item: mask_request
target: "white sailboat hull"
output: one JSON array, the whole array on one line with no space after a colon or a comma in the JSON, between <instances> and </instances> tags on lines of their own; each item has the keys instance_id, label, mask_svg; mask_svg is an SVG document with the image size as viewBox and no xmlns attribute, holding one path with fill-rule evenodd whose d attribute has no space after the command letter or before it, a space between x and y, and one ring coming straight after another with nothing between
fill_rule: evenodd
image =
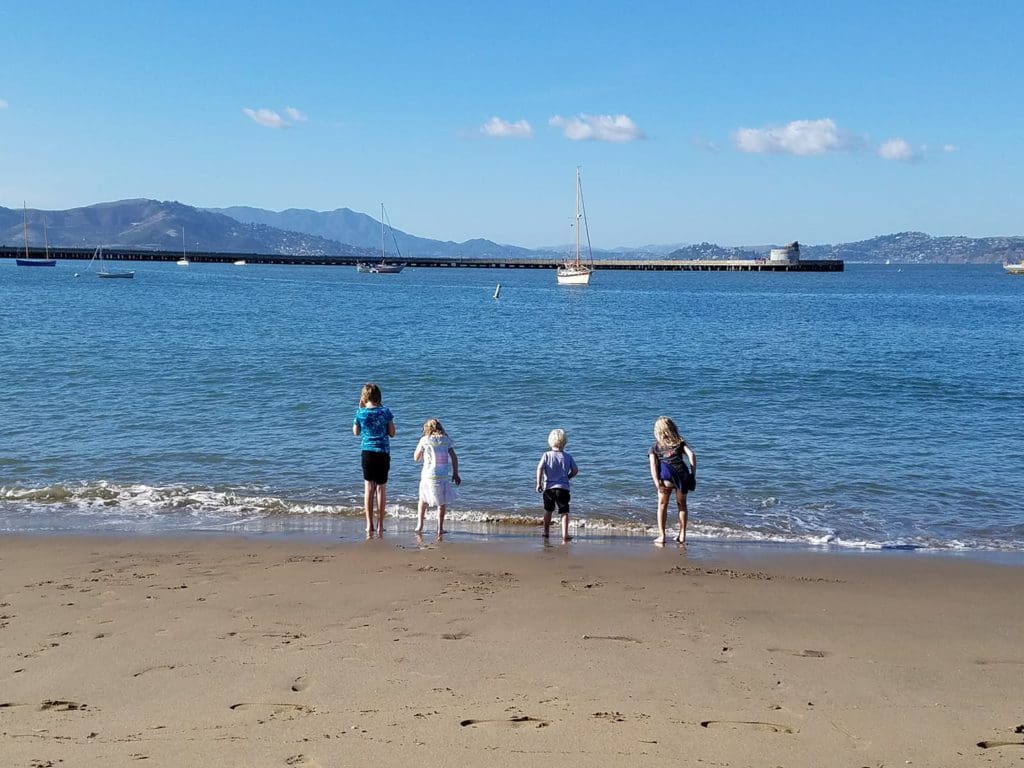
<instances>
[{"instance_id":1,"label":"white sailboat hull","mask_svg":"<svg viewBox=\"0 0 1024 768\"><path fill-rule=\"evenodd\" d=\"M566 266L558 269L556 274L557 284L562 285L588 285L591 277L592 271L589 267L583 266L578 267L574 266Z\"/></svg>"},{"instance_id":2,"label":"white sailboat hull","mask_svg":"<svg viewBox=\"0 0 1024 768\"><path fill-rule=\"evenodd\" d=\"M1010 274L1017 274L1024 275L1024 262L1016 264L1008 264L1004 265L1004 269Z\"/></svg>"}]
</instances>

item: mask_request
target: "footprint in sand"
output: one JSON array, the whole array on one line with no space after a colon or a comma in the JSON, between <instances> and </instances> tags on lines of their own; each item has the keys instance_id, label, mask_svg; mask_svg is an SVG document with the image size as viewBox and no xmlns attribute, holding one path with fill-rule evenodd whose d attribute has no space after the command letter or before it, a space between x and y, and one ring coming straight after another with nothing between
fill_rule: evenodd
<instances>
[{"instance_id":1,"label":"footprint in sand","mask_svg":"<svg viewBox=\"0 0 1024 768\"><path fill-rule=\"evenodd\" d=\"M994 741L982 741L977 743L977 746L983 749L987 749L1008 746L1024 746L1024 742Z\"/></svg>"},{"instance_id":2,"label":"footprint in sand","mask_svg":"<svg viewBox=\"0 0 1024 768\"><path fill-rule=\"evenodd\" d=\"M309 684L308 680L303 676L301 676L296 678L293 682L290 689L294 692L302 692L308 688Z\"/></svg>"},{"instance_id":3,"label":"footprint in sand","mask_svg":"<svg viewBox=\"0 0 1024 768\"><path fill-rule=\"evenodd\" d=\"M320 768L321 764L311 757L301 753L287 758L286 757L285 764L289 766L298 766L301 768Z\"/></svg>"},{"instance_id":4,"label":"footprint in sand","mask_svg":"<svg viewBox=\"0 0 1024 768\"><path fill-rule=\"evenodd\" d=\"M44 700L40 706L40 711L45 711L49 710L56 711L74 711L87 709L87 705L65 700Z\"/></svg>"},{"instance_id":5,"label":"footprint in sand","mask_svg":"<svg viewBox=\"0 0 1024 768\"><path fill-rule=\"evenodd\" d=\"M508 725L514 727L529 725L538 728L543 728L550 724L546 721L541 719L528 716L516 716L505 719L468 719L460 721L460 726L464 727L488 724Z\"/></svg>"},{"instance_id":6,"label":"footprint in sand","mask_svg":"<svg viewBox=\"0 0 1024 768\"><path fill-rule=\"evenodd\" d=\"M230 706L229 708L234 711L270 711L270 718L279 715L309 715L315 712L314 708L306 705L289 703L253 702L241 702Z\"/></svg>"},{"instance_id":7,"label":"footprint in sand","mask_svg":"<svg viewBox=\"0 0 1024 768\"><path fill-rule=\"evenodd\" d=\"M721 720L707 720L700 723L701 727L708 728L715 726L748 726L760 730L764 730L776 733L780 733L793 734L799 731L784 725L769 722L759 721L743 721Z\"/></svg>"}]
</instances>

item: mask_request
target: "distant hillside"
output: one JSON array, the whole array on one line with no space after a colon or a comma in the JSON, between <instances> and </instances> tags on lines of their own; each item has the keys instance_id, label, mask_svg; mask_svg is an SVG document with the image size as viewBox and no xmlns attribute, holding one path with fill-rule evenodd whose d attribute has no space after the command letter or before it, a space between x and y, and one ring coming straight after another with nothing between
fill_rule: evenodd
<instances>
[{"instance_id":1,"label":"distant hillside","mask_svg":"<svg viewBox=\"0 0 1024 768\"><path fill-rule=\"evenodd\" d=\"M716 260L753 259L761 255L752 250L734 247L724 247L710 243L704 242L699 244L684 246L667 254L666 258L673 260Z\"/></svg>"},{"instance_id":2,"label":"distant hillside","mask_svg":"<svg viewBox=\"0 0 1024 768\"><path fill-rule=\"evenodd\" d=\"M43 220L50 245L92 248L98 245L176 251L182 248L183 228L188 252L213 252L323 256L340 255L374 258L380 251L380 222L368 215L346 209L324 212L295 209L277 212L253 208L199 209L177 202L137 199L103 203L61 211L28 210L30 246L44 245ZM831 245L801 245L801 256L806 259L840 259L848 262L939 263L996 263L1006 260L1015 262L1024 258L1024 237L934 237L918 232L902 232L857 242ZM403 257L561 257L569 253L569 245L533 250L477 238L460 243L422 238L395 230L394 235ZM748 259L766 255L770 246L725 247L707 242L682 246L647 246L594 252L595 258ZM0 245L19 247L23 244L23 210L0 207ZM389 230L387 249L389 258L395 258Z\"/></svg>"},{"instance_id":3,"label":"distant hillside","mask_svg":"<svg viewBox=\"0 0 1024 768\"><path fill-rule=\"evenodd\" d=\"M306 255L373 255L367 251L310 234L282 230L260 224L244 224L230 217L178 203L139 199L104 203L62 211L28 210L28 236L30 246L43 246L44 230L50 245L90 247L101 245L175 251L182 249L182 229L185 236L185 249L190 252L205 251L213 252ZM0 244L18 246L24 243L23 211L0 207Z\"/></svg>"},{"instance_id":4,"label":"distant hillside","mask_svg":"<svg viewBox=\"0 0 1024 768\"><path fill-rule=\"evenodd\" d=\"M998 263L1005 260L1018 261L1024 256L1024 236L979 238L957 237L934 237L918 232L903 232L851 243L833 245L801 246L801 257L808 259L840 259L848 262L939 263Z\"/></svg>"},{"instance_id":5,"label":"distant hillside","mask_svg":"<svg viewBox=\"0 0 1024 768\"><path fill-rule=\"evenodd\" d=\"M381 250L381 222L370 216L344 208L323 212L301 209L289 209L279 212L247 207L237 206L226 208L209 210L224 214L244 223L262 224L284 230L302 232L358 247ZM402 256L439 257L485 257L508 256L519 257L533 255L532 251L521 247L501 245L485 239L475 239L460 243L422 238L389 227L386 238L386 247L389 253L394 254L392 234Z\"/></svg>"}]
</instances>

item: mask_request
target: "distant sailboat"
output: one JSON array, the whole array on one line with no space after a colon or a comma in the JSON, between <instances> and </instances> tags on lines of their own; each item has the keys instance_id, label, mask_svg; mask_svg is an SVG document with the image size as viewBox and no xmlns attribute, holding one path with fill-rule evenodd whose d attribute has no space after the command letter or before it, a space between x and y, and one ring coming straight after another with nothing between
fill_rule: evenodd
<instances>
[{"instance_id":1,"label":"distant sailboat","mask_svg":"<svg viewBox=\"0 0 1024 768\"><path fill-rule=\"evenodd\" d=\"M175 263L179 266L189 266L190 262L187 257L185 247L185 240L184 225L182 225L182 231L181 229L182 239L182 258Z\"/></svg>"},{"instance_id":2,"label":"distant sailboat","mask_svg":"<svg viewBox=\"0 0 1024 768\"><path fill-rule=\"evenodd\" d=\"M93 257L87 266L91 265L94 260L100 262L100 268L96 273L98 278L111 279L133 279L136 271L132 270L102 269L103 255L103 250L101 245L95 249Z\"/></svg>"},{"instance_id":3,"label":"distant sailboat","mask_svg":"<svg viewBox=\"0 0 1024 768\"><path fill-rule=\"evenodd\" d=\"M575 230L575 257L568 260L557 270L556 276L558 285L588 285L593 271L593 260L585 209L583 201L579 166L577 167L576 180L576 213L574 226ZM580 225L581 218L583 223L586 236L587 249L589 257L589 263L585 263L581 260L580 247Z\"/></svg>"},{"instance_id":4,"label":"distant sailboat","mask_svg":"<svg viewBox=\"0 0 1024 768\"><path fill-rule=\"evenodd\" d=\"M45 258L30 257L29 253L28 234L27 208L23 202L24 233L25 253L25 257L16 259L16 266L35 267L54 267L57 260L49 258L48 245L48 237L46 233L45 217L43 220L45 252Z\"/></svg>"},{"instance_id":5,"label":"distant sailboat","mask_svg":"<svg viewBox=\"0 0 1024 768\"><path fill-rule=\"evenodd\" d=\"M493 296L494 299L498 299L500 297L501 285L499 282L496 286Z\"/></svg>"},{"instance_id":6,"label":"distant sailboat","mask_svg":"<svg viewBox=\"0 0 1024 768\"><path fill-rule=\"evenodd\" d=\"M404 264L396 263L387 263L386 259L385 244L385 222L387 217L383 202L381 205L381 258L379 262L359 262L357 265L357 271L362 273L385 274L396 274L401 272L404 268ZM395 248L396 253L401 257L395 237L392 229L391 233Z\"/></svg>"}]
</instances>

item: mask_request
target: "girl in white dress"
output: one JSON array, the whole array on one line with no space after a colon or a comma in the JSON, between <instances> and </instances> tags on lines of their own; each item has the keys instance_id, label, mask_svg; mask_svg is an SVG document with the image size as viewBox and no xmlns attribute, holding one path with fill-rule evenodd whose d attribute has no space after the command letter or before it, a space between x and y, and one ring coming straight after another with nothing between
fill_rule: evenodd
<instances>
[{"instance_id":1,"label":"girl in white dress","mask_svg":"<svg viewBox=\"0 0 1024 768\"><path fill-rule=\"evenodd\" d=\"M448 505L456 499L455 488L461 481L458 470L458 459L451 440L447 435L439 420L433 418L424 422L423 435L417 445L413 455L415 461L424 461L419 488L418 523L415 532L422 533L424 526L426 506L436 506L438 510L438 524L437 535L439 540L444 533L444 520Z\"/></svg>"}]
</instances>

